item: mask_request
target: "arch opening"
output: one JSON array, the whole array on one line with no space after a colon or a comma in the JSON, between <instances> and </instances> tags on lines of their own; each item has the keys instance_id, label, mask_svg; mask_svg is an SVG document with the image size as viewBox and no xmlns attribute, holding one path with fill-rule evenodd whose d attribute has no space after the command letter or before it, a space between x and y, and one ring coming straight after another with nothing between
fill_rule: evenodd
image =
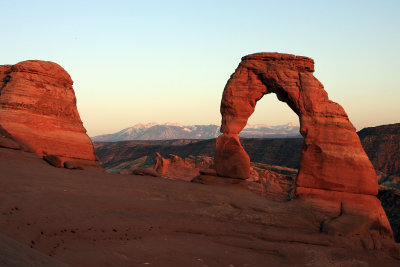
<instances>
[{"instance_id":1,"label":"arch opening","mask_svg":"<svg viewBox=\"0 0 400 267\"><path fill-rule=\"evenodd\" d=\"M263 95L257 102L253 113L248 119L247 125L238 135L245 152L249 155L250 161L250 175L248 179L251 183L253 187L257 187L260 194L265 197L278 201L287 201L294 197L294 194L301 154L301 147L303 143L303 139L300 134L299 121L299 117L290 107L286 102L279 99L276 93L271 92Z\"/></svg>"}]
</instances>

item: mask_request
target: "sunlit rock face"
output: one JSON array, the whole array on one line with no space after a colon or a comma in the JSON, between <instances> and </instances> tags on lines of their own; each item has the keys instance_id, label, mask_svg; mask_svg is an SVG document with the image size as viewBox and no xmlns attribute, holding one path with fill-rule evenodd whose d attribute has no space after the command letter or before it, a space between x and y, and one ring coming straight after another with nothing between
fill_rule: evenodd
<instances>
[{"instance_id":1,"label":"sunlit rock face","mask_svg":"<svg viewBox=\"0 0 400 267\"><path fill-rule=\"evenodd\" d=\"M68 73L56 63L36 60L31 60L12 65L6 65L0 66L0 128L3 133L3 137L7 136L18 144L24 150L35 153L41 156L50 155L56 155L64 161L71 160L77 160L96 163L96 157L91 140L87 135L77 110L75 93L72 86L73 82Z\"/></svg>"},{"instance_id":2,"label":"sunlit rock face","mask_svg":"<svg viewBox=\"0 0 400 267\"><path fill-rule=\"evenodd\" d=\"M301 159L296 184L296 197L315 204L316 209L326 211L334 209L336 215L319 226L320 230L328 234L341 235L379 236L381 238L392 238L392 231L385 214L379 201L375 196L378 191L377 177L373 167L362 147L358 136L344 109L338 104L330 100L322 84L313 76L314 66L314 61L310 58L286 54L274 53L258 53L243 57L238 67L227 82L223 93L220 110L222 115L221 134L216 143L215 160L215 168L218 176L246 179L250 176L249 159L237 136L247 123L248 118L254 111L257 102L266 94L275 93L280 101L286 102L293 111L299 116L300 124L300 132L304 139L301 154Z\"/></svg>"},{"instance_id":3,"label":"sunlit rock face","mask_svg":"<svg viewBox=\"0 0 400 267\"><path fill-rule=\"evenodd\" d=\"M363 149L355 130L343 108L338 104L330 100L322 84L313 76L314 62L310 58L278 53L259 53L243 57L238 67L227 83L224 90L221 105L222 122L221 131L224 135L237 135L245 126L249 117L253 112L256 104L265 94L272 93L277 94L279 100L286 102L300 118L301 130L304 140L297 185L303 187L376 195L377 191L377 180L373 167ZM216 163L226 164L225 159L220 157L225 148L217 143ZM216 166L218 175L233 177L228 173ZM247 173L238 178L248 178ZM241 163L246 167L248 163Z\"/></svg>"}]
</instances>

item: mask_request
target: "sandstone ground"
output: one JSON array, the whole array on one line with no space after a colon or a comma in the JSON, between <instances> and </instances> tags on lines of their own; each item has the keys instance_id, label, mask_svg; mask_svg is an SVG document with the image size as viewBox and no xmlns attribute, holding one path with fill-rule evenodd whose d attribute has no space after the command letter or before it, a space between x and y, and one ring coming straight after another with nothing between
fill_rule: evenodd
<instances>
[{"instance_id":1,"label":"sandstone ground","mask_svg":"<svg viewBox=\"0 0 400 267\"><path fill-rule=\"evenodd\" d=\"M370 250L364 248L358 239L327 235L319 232L321 220L327 214L322 214L310 204L299 199L283 203L273 202L244 190L176 181L144 176L128 176L78 170L59 169L51 166L34 154L0 148L0 234L5 238L0 238L0 262L20 262L21 266L36 265L29 261L31 252L45 263L63 263L75 266L277 266L281 265L306 266L397 266L400 262L378 248Z\"/></svg>"}]
</instances>

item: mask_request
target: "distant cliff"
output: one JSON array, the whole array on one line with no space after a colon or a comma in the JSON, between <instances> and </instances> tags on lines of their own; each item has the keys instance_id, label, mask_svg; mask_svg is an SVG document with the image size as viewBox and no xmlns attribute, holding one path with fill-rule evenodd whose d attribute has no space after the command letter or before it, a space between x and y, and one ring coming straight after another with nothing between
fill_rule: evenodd
<instances>
[{"instance_id":1,"label":"distant cliff","mask_svg":"<svg viewBox=\"0 0 400 267\"><path fill-rule=\"evenodd\" d=\"M377 170L388 175L400 175L400 123L395 124L385 125L380 126L365 128L358 132L358 134L362 143L363 147L375 168Z\"/></svg>"}]
</instances>

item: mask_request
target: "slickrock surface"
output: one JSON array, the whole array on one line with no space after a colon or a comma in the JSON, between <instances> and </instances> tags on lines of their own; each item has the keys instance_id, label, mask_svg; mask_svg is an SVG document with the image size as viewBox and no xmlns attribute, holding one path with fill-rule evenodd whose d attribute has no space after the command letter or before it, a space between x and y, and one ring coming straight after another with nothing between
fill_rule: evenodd
<instances>
[{"instance_id":1,"label":"slickrock surface","mask_svg":"<svg viewBox=\"0 0 400 267\"><path fill-rule=\"evenodd\" d=\"M22 244L6 236L7 235L0 234L0 266L7 267L22 267L33 266L42 267L49 266L66 267L70 265L68 265L34 249L33 249L27 244Z\"/></svg>"},{"instance_id":2,"label":"slickrock surface","mask_svg":"<svg viewBox=\"0 0 400 267\"><path fill-rule=\"evenodd\" d=\"M93 164L97 165L95 153L92 143L87 135L77 110L75 94L72 86L73 82L67 72L60 66L51 62L35 60L31 60L12 65L6 65L0 66L0 128L3 140L8 134L8 139L18 143L23 150L35 153L40 156L47 155L59 156L63 161L72 160L77 160L82 164Z\"/></svg>"},{"instance_id":3,"label":"slickrock surface","mask_svg":"<svg viewBox=\"0 0 400 267\"><path fill-rule=\"evenodd\" d=\"M32 153L0 148L0 228L0 234L5 235L33 251L42 253L72 266L267 266L399 266L399 247L388 240L383 240L374 235L356 236L337 236L321 232L321 225L341 216L341 205L327 205L323 202L313 202L297 199L287 202L274 202L244 190L219 186L203 185L152 177L112 174L54 168ZM10 261L22 258L24 250L1 249L0 258L6 258ZM346 213L348 207L342 207Z\"/></svg>"}]
</instances>

